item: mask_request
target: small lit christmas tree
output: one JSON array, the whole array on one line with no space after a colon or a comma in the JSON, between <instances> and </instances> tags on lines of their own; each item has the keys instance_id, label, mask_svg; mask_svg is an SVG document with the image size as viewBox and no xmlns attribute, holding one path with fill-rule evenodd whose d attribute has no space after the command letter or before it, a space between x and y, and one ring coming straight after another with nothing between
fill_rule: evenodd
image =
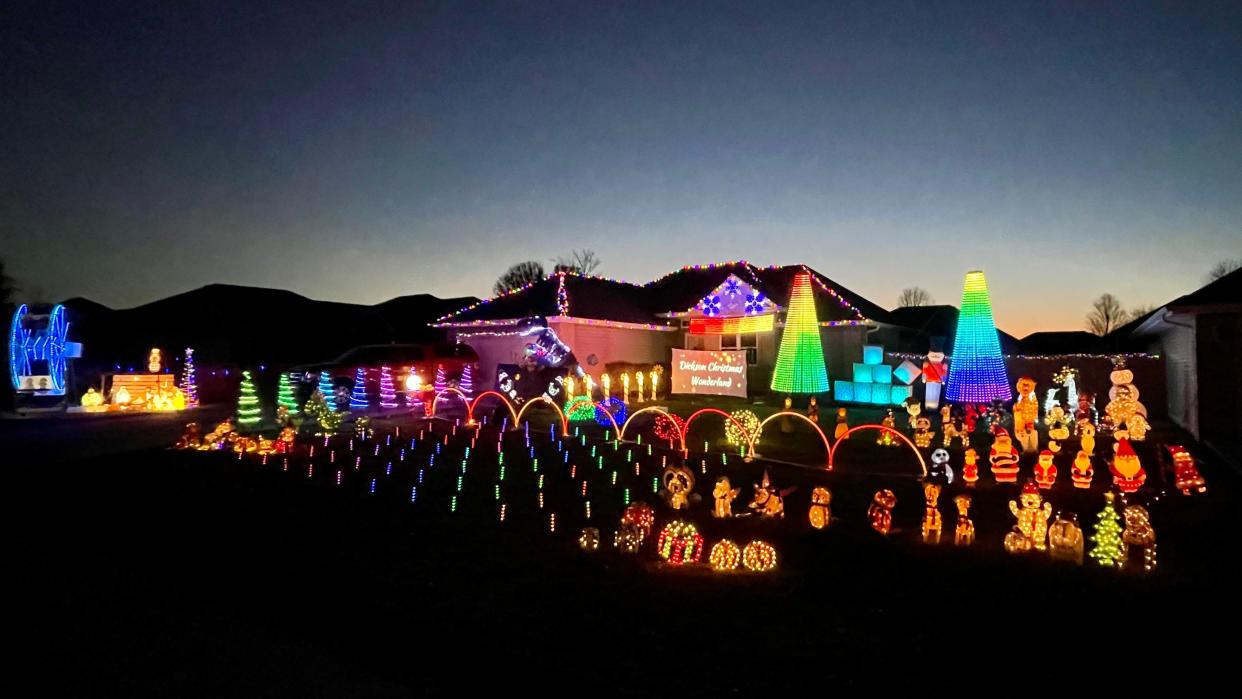
<instances>
[{"instance_id":1,"label":"small lit christmas tree","mask_svg":"<svg viewBox=\"0 0 1242 699\"><path fill-rule=\"evenodd\" d=\"M292 382L291 375L287 373L282 373L279 378L278 389L277 404L291 411L297 410L298 406Z\"/></svg>"},{"instance_id":2,"label":"small lit christmas tree","mask_svg":"<svg viewBox=\"0 0 1242 699\"><path fill-rule=\"evenodd\" d=\"M304 413L317 421L321 429L320 434L334 434L339 428L342 421L342 416L330 407L323 393L317 389L312 394L304 408Z\"/></svg>"},{"instance_id":3,"label":"small lit christmas tree","mask_svg":"<svg viewBox=\"0 0 1242 699\"><path fill-rule=\"evenodd\" d=\"M387 366L382 366L380 378L380 407L384 409L393 409L399 406L395 389L394 390L393 379L391 369Z\"/></svg>"},{"instance_id":4,"label":"small lit christmas tree","mask_svg":"<svg viewBox=\"0 0 1242 699\"><path fill-rule=\"evenodd\" d=\"M196 374L196 370L193 358L194 349L186 347L181 379L179 387L184 397L187 407L197 407L199 403L197 392Z\"/></svg>"},{"instance_id":5,"label":"small lit christmas tree","mask_svg":"<svg viewBox=\"0 0 1242 699\"><path fill-rule=\"evenodd\" d=\"M795 275L783 332L771 383L771 390L783 393L797 393L804 394L823 393L829 390L828 378L810 273L803 270Z\"/></svg>"},{"instance_id":6,"label":"small lit christmas tree","mask_svg":"<svg viewBox=\"0 0 1242 699\"><path fill-rule=\"evenodd\" d=\"M467 401L473 400L473 388L472 365L468 364L464 367L460 380L458 388L464 395Z\"/></svg>"},{"instance_id":7,"label":"small lit christmas tree","mask_svg":"<svg viewBox=\"0 0 1242 699\"><path fill-rule=\"evenodd\" d=\"M1088 555L1102 566L1111 567L1121 567L1124 563L1126 555L1126 549L1121 536L1122 529L1121 518L1114 505L1114 494L1110 492L1105 494L1105 503L1104 508L1097 516L1096 528L1091 540L1094 546Z\"/></svg>"},{"instance_id":8,"label":"small lit christmas tree","mask_svg":"<svg viewBox=\"0 0 1242 699\"><path fill-rule=\"evenodd\" d=\"M445 371L443 365L437 365L434 382L434 392L438 394L444 391L447 386L447 381Z\"/></svg>"},{"instance_id":9,"label":"small lit christmas tree","mask_svg":"<svg viewBox=\"0 0 1242 699\"><path fill-rule=\"evenodd\" d=\"M241 425L252 425L258 423L261 418L261 408L249 370L244 370L237 405L237 422Z\"/></svg>"},{"instance_id":10,"label":"small lit christmas tree","mask_svg":"<svg viewBox=\"0 0 1242 699\"><path fill-rule=\"evenodd\" d=\"M335 389L331 378L328 372L322 371L319 376L319 380L317 390L323 394L325 405L332 410L337 410L335 399Z\"/></svg>"},{"instance_id":11,"label":"small lit christmas tree","mask_svg":"<svg viewBox=\"0 0 1242 699\"><path fill-rule=\"evenodd\" d=\"M368 407L368 403L366 389L366 379L365 370L360 367L356 370L353 390L350 396L350 401L349 405L352 410L364 410Z\"/></svg>"}]
</instances>

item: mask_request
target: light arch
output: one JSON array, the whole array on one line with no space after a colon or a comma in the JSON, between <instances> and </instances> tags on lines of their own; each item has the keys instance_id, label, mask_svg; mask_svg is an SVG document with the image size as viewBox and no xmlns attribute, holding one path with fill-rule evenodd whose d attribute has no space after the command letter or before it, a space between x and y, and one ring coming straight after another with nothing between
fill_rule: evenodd
<instances>
[{"instance_id":1,"label":"light arch","mask_svg":"<svg viewBox=\"0 0 1242 699\"><path fill-rule=\"evenodd\" d=\"M831 469L834 462L836 449L853 433L857 431L874 430L894 435L910 448L917 458L921 468L923 477L927 477L928 471L925 459L920 451L907 436L893 428L878 424L863 424L848 429L837 441L830 450L829 461Z\"/></svg>"}]
</instances>

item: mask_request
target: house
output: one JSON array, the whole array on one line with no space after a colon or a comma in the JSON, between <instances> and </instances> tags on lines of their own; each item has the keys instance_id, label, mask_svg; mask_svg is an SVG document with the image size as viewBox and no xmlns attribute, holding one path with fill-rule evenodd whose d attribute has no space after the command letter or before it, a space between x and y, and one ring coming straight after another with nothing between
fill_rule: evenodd
<instances>
[{"instance_id":1,"label":"house","mask_svg":"<svg viewBox=\"0 0 1242 699\"><path fill-rule=\"evenodd\" d=\"M1193 293L1178 298L1117 331L1135 346L1163 356L1166 374L1168 416L1198 439L1218 445L1239 445L1239 434L1242 430L1242 372L1238 366L1242 353L1242 270L1237 270L1206 285Z\"/></svg>"},{"instance_id":2,"label":"house","mask_svg":"<svg viewBox=\"0 0 1242 699\"><path fill-rule=\"evenodd\" d=\"M533 357L548 359L543 365L558 368L574 360L589 374L599 374L615 366L668 364L673 349L745 351L750 392L766 392L775 363L786 310L795 275L804 271L810 274L829 375L844 376L859 359L868 333L888 324L888 312L805 265L758 267L743 260L720 264L687 266L643 285L562 271L519 289L460 309L439 319L435 326L449 331L451 339L470 345L480 356L480 385L493 385L500 376L522 366L531 367Z\"/></svg>"}]
</instances>

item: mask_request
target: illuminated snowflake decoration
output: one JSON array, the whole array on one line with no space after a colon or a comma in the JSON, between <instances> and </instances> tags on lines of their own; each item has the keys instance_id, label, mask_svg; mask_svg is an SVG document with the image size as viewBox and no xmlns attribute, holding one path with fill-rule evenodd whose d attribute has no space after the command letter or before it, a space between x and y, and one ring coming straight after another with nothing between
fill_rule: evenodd
<instances>
[{"instance_id":1,"label":"illuminated snowflake decoration","mask_svg":"<svg viewBox=\"0 0 1242 699\"><path fill-rule=\"evenodd\" d=\"M744 309L747 314L757 314L763 312L765 305L765 299L762 293L756 292L747 295Z\"/></svg>"},{"instance_id":2,"label":"illuminated snowflake decoration","mask_svg":"<svg viewBox=\"0 0 1242 699\"><path fill-rule=\"evenodd\" d=\"M741 292L741 282L733 277L725 281L724 288L725 294L730 297L739 295Z\"/></svg>"},{"instance_id":3,"label":"illuminated snowflake decoration","mask_svg":"<svg viewBox=\"0 0 1242 699\"><path fill-rule=\"evenodd\" d=\"M709 317L720 315L722 311L721 301L719 296L709 296L702 299L699 305L703 313Z\"/></svg>"}]
</instances>

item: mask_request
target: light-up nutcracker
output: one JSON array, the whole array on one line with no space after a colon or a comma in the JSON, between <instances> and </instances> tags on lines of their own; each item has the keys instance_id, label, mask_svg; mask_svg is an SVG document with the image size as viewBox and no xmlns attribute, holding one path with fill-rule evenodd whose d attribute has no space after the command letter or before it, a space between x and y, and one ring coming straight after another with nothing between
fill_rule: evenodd
<instances>
[{"instance_id":1,"label":"light-up nutcracker","mask_svg":"<svg viewBox=\"0 0 1242 699\"><path fill-rule=\"evenodd\" d=\"M972 448L967 448L964 453L964 464L962 470L962 479L968 487L974 487L979 478L977 461L978 457L976 450Z\"/></svg>"},{"instance_id":2,"label":"light-up nutcracker","mask_svg":"<svg viewBox=\"0 0 1242 699\"><path fill-rule=\"evenodd\" d=\"M941 350L941 341L937 338L933 338L931 351L927 353L927 358L923 364L921 377L925 385L925 407L929 410L938 410L943 383L947 379L948 369L944 362L944 354Z\"/></svg>"}]
</instances>

